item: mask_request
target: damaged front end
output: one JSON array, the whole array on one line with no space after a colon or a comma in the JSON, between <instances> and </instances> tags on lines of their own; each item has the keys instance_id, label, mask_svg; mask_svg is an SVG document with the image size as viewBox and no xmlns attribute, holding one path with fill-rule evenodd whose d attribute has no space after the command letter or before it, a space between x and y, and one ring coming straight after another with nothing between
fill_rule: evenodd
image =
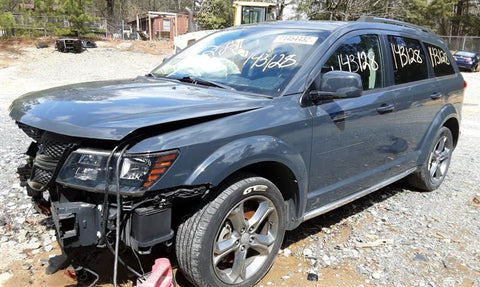
<instances>
[{"instance_id":1,"label":"damaged front end","mask_svg":"<svg viewBox=\"0 0 480 287\"><path fill-rule=\"evenodd\" d=\"M51 213L55 226L59 243L64 250L73 248L90 246L109 247L111 251L118 233L123 244L142 254L149 253L152 247L160 243L169 243L173 237L172 222L172 206L178 200L205 195L209 186L199 186L176 188L152 192L151 187L168 171L179 155L179 150L173 150L154 153L128 154L128 145L108 142L91 142L93 140L66 137L51 133L22 124L17 123L22 130L34 140L27 151L27 163L18 168L21 185L26 187L36 206L42 206L44 213ZM48 205L43 197L46 192L49 200Z\"/></svg>"}]
</instances>

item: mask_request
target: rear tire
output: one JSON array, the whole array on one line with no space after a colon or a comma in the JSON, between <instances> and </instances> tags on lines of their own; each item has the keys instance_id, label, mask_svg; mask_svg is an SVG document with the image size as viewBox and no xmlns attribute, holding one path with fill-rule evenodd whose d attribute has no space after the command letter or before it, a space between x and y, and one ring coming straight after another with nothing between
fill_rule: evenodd
<instances>
[{"instance_id":1,"label":"rear tire","mask_svg":"<svg viewBox=\"0 0 480 287\"><path fill-rule=\"evenodd\" d=\"M413 186L421 190L428 191L432 191L438 188L443 181L447 173L451 158L452 153L454 148L453 143L453 139L451 131L446 127L440 127L429 151L429 155L427 161L421 167L419 170L407 177L408 182Z\"/></svg>"},{"instance_id":2,"label":"rear tire","mask_svg":"<svg viewBox=\"0 0 480 287\"><path fill-rule=\"evenodd\" d=\"M281 193L273 183L262 177L242 177L227 185L218 196L183 222L177 230L176 245L177 258L181 269L186 277L196 286L252 286L262 278L269 270L277 253L281 246L285 231L285 216L283 198Z\"/></svg>"}]
</instances>

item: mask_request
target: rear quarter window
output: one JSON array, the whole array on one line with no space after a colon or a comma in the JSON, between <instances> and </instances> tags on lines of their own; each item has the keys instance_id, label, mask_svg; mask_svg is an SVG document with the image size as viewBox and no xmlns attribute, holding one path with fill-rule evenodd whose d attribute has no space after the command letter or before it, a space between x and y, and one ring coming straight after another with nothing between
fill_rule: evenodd
<instances>
[{"instance_id":1,"label":"rear quarter window","mask_svg":"<svg viewBox=\"0 0 480 287\"><path fill-rule=\"evenodd\" d=\"M428 78L428 68L425 53L420 42L418 40L404 37L388 35L389 46L392 56L394 72L394 80L395 84L401 84L426 79Z\"/></svg>"},{"instance_id":2,"label":"rear quarter window","mask_svg":"<svg viewBox=\"0 0 480 287\"><path fill-rule=\"evenodd\" d=\"M448 54L441 48L431 44L425 43L428 55L432 65L435 77L450 75L455 73L452 65L448 57Z\"/></svg>"}]
</instances>

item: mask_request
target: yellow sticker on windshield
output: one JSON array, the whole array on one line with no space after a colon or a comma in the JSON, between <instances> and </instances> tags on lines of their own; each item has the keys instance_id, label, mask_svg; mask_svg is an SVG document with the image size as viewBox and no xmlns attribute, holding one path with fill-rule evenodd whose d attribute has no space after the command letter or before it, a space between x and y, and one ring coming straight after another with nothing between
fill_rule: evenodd
<instances>
[{"instance_id":1,"label":"yellow sticker on windshield","mask_svg":"<svg viewBox=\"0 0 480 287\"><path fill-rule=\"evenodd\" d=\"M283 43L296 44L313 45L319 37L312 36L292 35L280 35L275 38L274 43Z\"/></svg>"}]
</instances>

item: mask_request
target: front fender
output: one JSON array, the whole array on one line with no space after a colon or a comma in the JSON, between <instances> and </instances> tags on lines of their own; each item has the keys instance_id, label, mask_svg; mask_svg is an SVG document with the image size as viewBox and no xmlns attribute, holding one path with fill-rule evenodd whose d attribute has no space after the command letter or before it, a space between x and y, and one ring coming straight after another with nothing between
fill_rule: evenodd
<instances>
[{"instance_id":1,"label":"front fender","mask_svg":"<svg viewBox=\"0 0 480 287\"><path fill-rule=\"evenodd\" d=\"M290 169L298 181L306 182L307 174L307 170L306 165L301 155L287 144L279 139L269 136L254 136L247 138L239 139L229 143L219 148L203 161L189 177L185 183L191 185L201 184L207 182L217 185L234 172L239 170L249 165L261 162L275 162L282 163Z\"/></svg>"},{"instance_id":2,"label":"front fender","mask_svg":"<svg viewBox=\"0 0 480 287\"><path fill-rule=\"evenodd\" d=\"M200 164L188 178L185 183L187 185L199 185L209 183L215 185L219 184L230 175L250 165L263 162L275 162L280 163L289 168L295 177L298 183L299 193L297 205L297 212L302 213L305 207L305 202L308 184L307 169L306 163L300 153L281 140L277 138L269 136L253 136L251 137L239 139L222 146L216 150Z\"/></svg>"}]
</instances>

